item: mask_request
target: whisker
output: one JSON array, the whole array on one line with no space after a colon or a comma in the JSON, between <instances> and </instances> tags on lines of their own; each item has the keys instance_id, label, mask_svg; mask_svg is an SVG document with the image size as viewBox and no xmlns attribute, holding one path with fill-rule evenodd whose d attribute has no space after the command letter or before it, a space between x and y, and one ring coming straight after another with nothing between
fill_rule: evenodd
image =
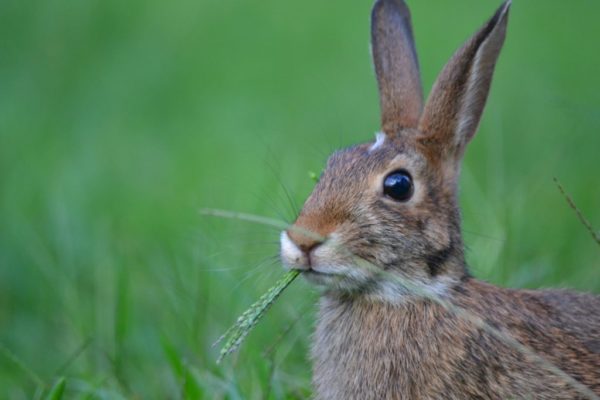
<instances>
[{"instance_id":1,"label":"whisker","mask_svg":"<svg viewBox=\"0 0 600 400\"><path fill-rule=\"evenodd\" d=\"M264 194L260 194L254 193L254 197L262 203L267 203L270 207L277 215L282 221L288 221L288 218L286 214L287 210L279 204L281 199L273 199L272 197ZM275 200L280 200L276 202Z\"/></svg>"},{"instance_id":2,"label":"whisker","mask_svg":"<svg viewBox=\"0 0 600 400\"><path fill-rule=\"evenodd\" d=\"M249 270L245 273L243 278L234 286L234 290L238 288L249 279L253 277L262 269L268 266L273 266L276 262L278 260L274 260L270 258L272 257L269 257L265 259L260 261L257 265Z\"/></svg>"},{"instance_id":3,"label":"whisker","mask_svg":"<svg viewBox=\"0 0 600 400\"><path fill-rule=\"evenodd\" d=\"M292 195L291 196L291 192L287 186L283 181L279 172L277 172L281 169L277 168L276 169L276 165L272 163L267 159L267 164L271 173L275 178L284 192L284 194L288 203L288 211L291 211L292 220L295 220L297 217L299 208ZM275 157L272 157L271 160L275 161Z\"/></svg>"}]
</instances>

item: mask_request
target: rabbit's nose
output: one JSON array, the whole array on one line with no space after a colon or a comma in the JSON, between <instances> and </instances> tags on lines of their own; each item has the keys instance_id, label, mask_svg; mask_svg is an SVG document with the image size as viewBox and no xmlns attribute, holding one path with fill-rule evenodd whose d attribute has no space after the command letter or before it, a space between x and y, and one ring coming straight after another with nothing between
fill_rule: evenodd
<instances>
[{"instance_id":1,"label":"rabbit's nose","mask_svg":"<svg viewBox=\"0 0 600 400\"><path fill-rule=\"evenodd\" d=\"M302 252L308 255L314 249L320 245L324 242L324 238L319 237L319 235L314 233L309 232L305 232L299 229L292 229L287 229L287 234L290 239Z\"/></svg>"},{"instance_id":2,"label":"rabbit's nose","mask_svg":"<svg viewBox=\"0 0 600 400\"><path fill-rule=\"evenodd\" d=\"M287 230L287 234L292 243L307 256L320 245L324 243L329 235L335 231L336 223L322 213L302 212L292 226Z\"/></svg>"}]
</instances>

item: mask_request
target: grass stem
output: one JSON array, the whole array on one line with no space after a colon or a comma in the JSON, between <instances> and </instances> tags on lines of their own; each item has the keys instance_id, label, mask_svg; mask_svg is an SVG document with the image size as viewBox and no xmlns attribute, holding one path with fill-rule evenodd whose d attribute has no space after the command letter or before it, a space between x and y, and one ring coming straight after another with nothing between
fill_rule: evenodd
<instances>
[{"instance_id":1,"label":"grass stem","mask_svg":"<svg viewBox=\"0 0 600 400\"><path fill-rule=\"evenodd\" d=\"M554 181L562 195L564 196L569 205L575 212L577 216L580 221L589 232L597 244L600 245L600 236L595 230L589 221L585 217L576 205L571 197L564 189L559 181L555 176Z\"/></svg>"}]
</instances>

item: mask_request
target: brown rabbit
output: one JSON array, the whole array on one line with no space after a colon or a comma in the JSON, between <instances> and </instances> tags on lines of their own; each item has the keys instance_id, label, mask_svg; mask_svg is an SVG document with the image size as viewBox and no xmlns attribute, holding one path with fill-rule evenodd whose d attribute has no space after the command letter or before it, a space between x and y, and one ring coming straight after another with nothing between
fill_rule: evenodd
<instances>
[{"instance_id":1,"label":"brown rabbit","mask_svg":"<svg viewBox=\"0 0 600 400\"><path fill-rule=\"evenodd\" d=\"M424 106L409 11L403 0L377 0L372 13L372 50L380 94L382 129L375 141L338 151L329 158L326 169L293 226L281 235L281 255L286 267L300 270L307 279L324 287L312 351L315 398L320 399L566 399L600 398L600 297L559 290L530 291L499 288L470 277L465 261L457 196L457 185L464 148L476 132L491 83L494 67L505 37L510 1L503 4L492 18L456 52L439 76Z\"/></svg>"}]
</instances>

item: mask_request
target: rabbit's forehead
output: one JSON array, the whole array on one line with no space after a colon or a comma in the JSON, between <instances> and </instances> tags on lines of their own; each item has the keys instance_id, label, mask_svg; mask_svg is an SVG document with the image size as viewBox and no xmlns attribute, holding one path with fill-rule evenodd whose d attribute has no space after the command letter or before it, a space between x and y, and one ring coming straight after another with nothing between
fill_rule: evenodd
<instances>
[{"instance_id":1,"label":"rabbit's forehead","mask_svg":"<svg viewBox=\"0 0 600 400\"><path fill-rule=\"evenodd\" d=\"M340 150L332 154L327 162L326 175L334 176L338 178L344 176L351 178L357 178L361 176L378 175L396 169L418 170L425 165L425 159L418 151L417 147L409 142L391 141L382 145L378 144L379 139L374 143L363 144Z\"/></svg>"}]
</instances>

